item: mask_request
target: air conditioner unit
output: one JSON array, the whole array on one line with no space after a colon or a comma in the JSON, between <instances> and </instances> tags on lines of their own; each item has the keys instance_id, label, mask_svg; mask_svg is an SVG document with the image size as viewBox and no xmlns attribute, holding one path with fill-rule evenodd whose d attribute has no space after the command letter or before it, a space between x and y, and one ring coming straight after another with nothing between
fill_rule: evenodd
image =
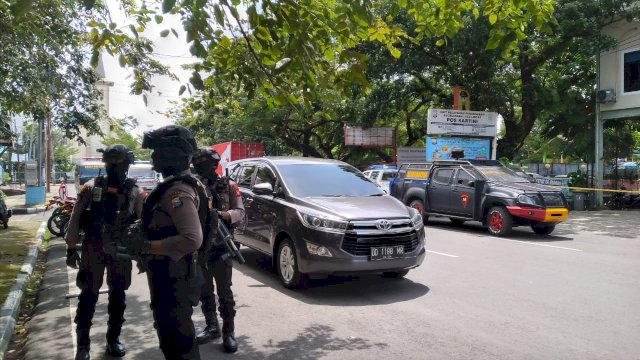
<instances>
[{"instance_id":1,"label":"air conditioner unit","mask_svg":"<svg viewBox=\"0 0 640 360\"><path fill-rule=\"evenodd\" d=\"M601 89L603 90L598 90L596 96L597 102L602 103L616 102L616 98L615 91L612 89Z\"/></svg>"}]
</instances>

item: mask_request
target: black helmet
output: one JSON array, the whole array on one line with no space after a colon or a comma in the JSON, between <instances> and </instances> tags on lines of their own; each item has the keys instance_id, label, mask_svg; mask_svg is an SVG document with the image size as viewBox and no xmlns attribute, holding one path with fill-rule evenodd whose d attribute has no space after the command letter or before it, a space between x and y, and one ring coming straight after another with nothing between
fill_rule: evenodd
<instances>
[{"instance_id":1,"label":"black helmet","mask_svg":"<svg viewBox=\"0 0 640 360\"><path fill-rule=\"evenodd\" d=\"M185 127L177 125L169 125L147 132L145 132L142 141L142 148L156 149L160 148L173 147L181 149L186 155L190 155L198 148L193 134Z\"/></svg>"},{"instance_id":2,"label":"black helmet","mask_svg":"<svg viewBox=\"0 0 640 360\"><path fill-rule=\"evenodd\" d=\"M209 148L206 148L202 149L198 149L194 152L192 161L193 163L197 163L205 161L210 159L213 160L214 166L218 164L221 158L219 154L218 154L216 150Z\"/></svg>"},{"instance_id":3,"label":"black helmet","mask_svg":"<svg viewBox=\"0 0 640 360\"><path fill-rule=\"evenodd\" d=\"M99 149L96 151L103 153L102 158L103 163L114 163L125 162L129 165L135 162L135 157L133 151L128 148L124 145L120 144L109 145L106 149Z\"/></svg>"}]
</instances>

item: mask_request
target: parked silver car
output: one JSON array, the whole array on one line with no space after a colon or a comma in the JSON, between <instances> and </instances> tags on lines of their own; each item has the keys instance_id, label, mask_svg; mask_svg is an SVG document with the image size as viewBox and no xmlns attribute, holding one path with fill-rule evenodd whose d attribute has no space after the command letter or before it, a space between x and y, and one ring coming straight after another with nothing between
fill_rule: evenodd
<instances>
[{"instance_id":1,"label":"parked silver car","mask_svg":"<svg viewBox=\"0 0 640 360\"><path fill-rule=\"evenodd\" d=\"M228 165L229 174L238 183L246 209L246 222L235 229L235 241L271 256L281 282L286 287L298 287L303 284L308 274L349 274L366 272L381 273L385 276L400 278L422 263L425 257L425 234L423 222L420 214L384 192L351 165L335 160L295 157L265 157L234 161Z\"/></svg>"}]
</instances>

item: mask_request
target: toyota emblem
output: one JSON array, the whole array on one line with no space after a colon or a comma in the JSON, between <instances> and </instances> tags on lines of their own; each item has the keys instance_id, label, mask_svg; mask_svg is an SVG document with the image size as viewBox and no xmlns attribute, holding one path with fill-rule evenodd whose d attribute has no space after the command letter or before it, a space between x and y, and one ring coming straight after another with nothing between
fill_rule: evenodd
<instances>
[{"instance_id":1,"label":"toyota emblem","mask_svg":"<svg viewBox=\"0 0 640 360\"><path fill-rule=\"evenodd\" d=\"M385 219L381 219L383 220L378 220L376 223L376 228L380 230L389 230L391 227L392 226L390 221Z\"/></svg>"}]
</instances>

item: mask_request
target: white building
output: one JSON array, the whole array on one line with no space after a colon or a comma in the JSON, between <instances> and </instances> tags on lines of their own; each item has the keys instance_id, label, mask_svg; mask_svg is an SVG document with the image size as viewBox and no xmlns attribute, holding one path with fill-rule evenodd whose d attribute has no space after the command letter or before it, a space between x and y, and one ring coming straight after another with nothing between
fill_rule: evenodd
<instances>
[{"instance_id":1,"label":"white building","mask_svg":"<svg viewBox=\"0 0 640 360\"><path fill-rule=\"evenodd\" d=\"M86 142L86 146L79 143L76 144L79 151L74 155L72 157L73 163L85 157L99 157L102 155L96 150L104 147L102 143L103 137L95 135L87 136L86 130L82 129L80 134ZM111 81L106 80L106 77L102 57L100 57L96 71L99 75L101 79L97 84L97 88L102 92L102 103L106 111L107 117L110 117L110 98L109 96L110 88L115 84ZM111 135L111 131L108 124L104 121L101 121L100 126L105 138Z\"/></svg>"},{"instance_id":2,"label":"white building","mask_svg":"<svg viewBox=\"0 0 640 360\"><path fill-rule=\"evenodd\" d=\"M604 29L605 33L617 39L618 43L616 47L602 51L600 57L600 85L598 93L598 100L601 104L601 119L606 120L617 119L640 118L640 23L635 21L630 22L625 19L621 19Z\"/></svg>"}]
</instances>

